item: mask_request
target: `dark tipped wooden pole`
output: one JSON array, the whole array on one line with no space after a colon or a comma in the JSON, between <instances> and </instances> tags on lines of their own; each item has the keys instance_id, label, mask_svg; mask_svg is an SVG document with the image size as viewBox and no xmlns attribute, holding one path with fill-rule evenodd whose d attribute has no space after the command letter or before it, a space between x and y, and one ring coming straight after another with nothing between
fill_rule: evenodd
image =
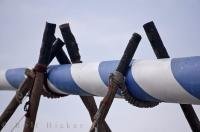
<instances>
[{"instance_id":1,"label":"dark tipped wooden pole","mask_svg":"<svg viewBox=\"0 0 200 132\"><path fill-rule=\"evenodd\" d=\"M193 132L200 132L200 122L197 115L196 114L193 107L191 106L193 105L187 104L180 104L181 108L182 109L185 116Z\"/></svg>"},{"instance_id":2,"label":"dark tipped wooden pole","mask_svg":"<svg viewBox=\"0 0 200 132\"><path fill-rule=\"evenodd\" d=\"M27 77L21 84L16 92L15 96L14 96L9 104L4 111L0 117L0 132L4 126L5 126L7 122L16 110L17 108L21 103L23 99L33 85L34 81L35 75L33 71L27 69L25 72L25 74Z\"/></svg>"},{"instance_id":3,"label":"dark tipped wooden pole","mask_svg":"<svg viewBox=\"0 0 200 132\"><path fill-rule=\"evenodd\" d=\"M57 58L57 60L59 63L60 64L70 64L70 61L62 48L64 46L64 42L59 38L56 39L55 37L55 40L53 44L50 57L48 65L49 65L54 58ZM51 90L50 89L47 83L47 77L46 75L44 85L43 96L49 98L58 98L68 96L65 94L61 94L54 92Z\"/></svg>"},{"instance_id":4,"label":"dark tipped wooden pole","mask_svg":"<svg viewBox=\"0 0 200 132\"><path fill-rule=\"evenodd\" d=\"M51 52L52 45L53 45L55 29L56 25L55 24L47 23L46 24L46 25L43 36L42 45L40 51L39 59L34 69L36 75L35 76L35 81L33 87L31 91L30 100L30 105L28 109L24 126L24 132L33 132L34 130L35 123L37 112L39 106L40 98L42 93L44 81L45 74L47 66L48 65Z\"/></svg>"},{"instance_id":5,"label":"dark tipped wooden pole","mask_svg":"<svg viewBox=\"0 0 200 132\"><path fill-rule=\"evenodd\" d=\"M64 41L72 63L81 63L82 61L81 62L81 57L79 51L78 45L73 34L72 33L70 28L69 23L64 24L60 25L61 34L62 34ZM90 116L91 120L94 121L94 118L95 114L97 111L98 110L94 97L90 96L80 96L81 99L88 111ZM102 130L107 132L111 132L110 128L109 127L105 121L103 121Z\"/></svg>"},{"instance_id":6,"label":"dark tipped wooden pole","mask_svg":"<svg viewBox=\"0 0 200 132\"><path fill-rule=\"evenodd\" d=\"M49 63L53 60L54 57L56 57L60 65L61 64L70 64L71 63L69 59L62 48L65 44L60 38L57 38L54 42L52 49L50 58Z\"/></svg>"},{"instance_id":7,"label":"dark tipped wooden pole","mask_svg":"<svg viewBox=\"0 0 200 132\"><path fill-rule=\"evenodd\" d=\"M164 45L158 32L153 22L152 21L150 22L143 25L143 26L147 36L150 42L151 46L152 47L155 54L157 58L157 59L168 58L170 57Z\"/></svg>"},{"instance_id":8,"label":"dark tipped wooden pole","mask_svg":"<svg viewBox=\"0 0 200 132\"><path fill-rule=\"evenodd\" d=\"M124 82L124 77L126 73L130 63L133 57L141 39L141 37L139 34L135 33L134 33L127 46L121 59L115 72L112 74L111 75L109 83L108 91L106 95L101 102L100 107L99 109L95 115L95 119L90 130L90 132L92 132L95 128L96 127L98 128L102 123L102 121L104 121L107 114L110 108L113 101L118 88L122 87L122 85Z\"/></svg>"},{"instance_id":9,"label":"dark tipped wooden pole","mask_svg":"<svg viewBox=\"0 0 200 132\"><path fill-rule=\"evenodd\" d=\"M23 99L28 92L33 86L33 85L35 78L35 73L31 70L27 69L25 72L25 74L27 77L22 83L17 90L15 95L0 117L0 132L4 126L5 126L7 122L14 113L17 108L21 103ZM50 57L49 62L50 63L53 59L56 55L56 57L61 64L63 63L64 64L63 62L70 63L69 59L68 58L62 49L62 47L64 44L59 38L57 39L55 39L54 44L52 48ZM56 96L60 96L62 95L58 95Z\"/></svg>"},{"instance_id":10,"label":"dark tipped wooden pole","mask_svg":"<svg viewBox=\"0 0 200 132\"><path fill-rule=\"evenodd\" d=\"M70 28L69 23L65 23L67 24L63 24L59 26L62 36L66 45L67 50L70 57L72 63L81 63L81 57L79 51L78 45L73 34L72 33Z\"/></svg>"},{"instance_id":11,"label":"dark tipped wooden pole","mask_svg":"<svg viewBox=\"0 0 200 132\"><path fill-rule=\"evenodd\" d=\"M171 56L169 56L167 51L166 48L165 48L160 36L153 21L150 22L143 25L145 26L143 26L148 38L156 56L159 59L165 58L169 58ZM185 116L193 132L200 132L200 123L198 118L192 106L193 105L187 104L180 104L181 108L182 109Z\"/></svg>"}]
</instances>

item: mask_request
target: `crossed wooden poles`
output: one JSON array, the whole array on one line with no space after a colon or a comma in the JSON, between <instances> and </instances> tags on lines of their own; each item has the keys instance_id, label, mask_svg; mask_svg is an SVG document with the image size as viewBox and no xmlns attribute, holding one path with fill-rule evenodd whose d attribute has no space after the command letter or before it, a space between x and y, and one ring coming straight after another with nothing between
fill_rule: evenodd
<instances>
[{"instance_id":1,"label":"crossed wooden poles","mask_svg":"<svg viewBox=\"0 0 200 132\"><path fill-rule=\"evenodd\" d=\"M64 40L64 42L63 42L58 38L56 39L54 35L56 26L55 24L47 23L46 24L46 25L43 36L42 45L40 50L40 54L38 62L35 67L31 70L27 69L25 73L26 77L26 78L17 91L16 94L2 114L0 118L0 130L2 129L13 114L17 108L21 103L23 98L25 97L28 92L29 94L29 100L26 104L25 108L27 111L26 116L26 120L24 126L24 132L33 132L37 113L38 108L41 95L43 94L44 96L51 97L60 97L65 96L67 95L62 95L49 91L47 84L46 71L49 64L53 59L55 56L60 64L81 63L81 58L79 52L78 46L76 42L75 38L70 29L70 27L68 23L59 26ZM94 97L90 96L80 96L80 97L87 109L90 115L92 121L94 120L94 116L97 111L97 106L95 102ZM105 121L104 121L100 131L105 132L103 131L109 132L111 131ZM71 63L70 61L62 48L64 44L65 44L71 60ZM46 86L43 90L43 85Z\"/></svg>"},{"instance_id":2,"label":"crossed wooden poles","mask_svg":"<svg viewBox=\"0 0 200 132\"><path fill-rule=\"evenodd\" d=\"M52 98L56 97L60 97L67 96L61 94L55 93L49 90L47 83L47 78L46 74L48 66L55 56L60 64L81 63L81 57L79 53L79 49L76 41L74 36L71 31L68 23L59 26L61 31L64 42L58 38L54 36L56 25L50 23L46 23L46 25L43 36L42 45L40 50L40 54L38 62L32 70L27 69L25 73L26 77L24 81L17 90L15 95L5 110L0 117L0 130L4 127L7 122L21 103L23 98L28 94L29 98L29 102L26 102L25 108L27 112L24 127L24 132L33 132L35 124L36 117L41 95ZM125 86L124 78L126 74L128 68L134 54L138 46L141 39L141 35L134 33L128 44L115 72L110 75L107 95L103 99L98 110L94 98L91 96L80 96L90 115L91 119L93 123L90 132L110 132L110 129L105 121L106 116L110 108L119 87L121 91L123 97L132 104L138 107L153 107L159 104L155 102L145 102L131 97L128 92ZM150 22L144 25L144 29L150 42L155 54L158 59L163 58L169 58L168 54L153 22ZM200 123L198 118L192 106L187 104L180 104L186 118L191 128L195 132L200 132ZM62 48L65 44L70 58L70 61Z\"/></svg>"},{"instance_id":3,"label":"crossed wooden poles","mask_svg":"<svg viewBox=\"0 0 200 132\"><path fill-rule=\"evenodd\" d=\"M123 94L124 96L123 92L125 88L124 79L125 76L129 65L141 39L141 35L134 33L128 44L115 72L110 75L110 77L107 95L105 96L101 102L100 107L98 111L95 115L95 120L94 120L92 125L90 131L91 132L97 128L97 131L100 126L101 126L103 121L104 121L113 101L118 88L121 89L122 96ZM169 58L168 52L167 51L153 22L151 22L144 24L144 26L143 26L149 40L157 59L165 58ZM180 105L187 120L193 132L200 132L200 123L198 118L192 106L193 105L185 104L180 104ZM134 99L129 96L125 95L124 98L131 102L133 102L132 104L139 107L151 107L156 106L156 102L154 105L150 102L145 102L135 99Z\"/></svg>"}]
</instances>

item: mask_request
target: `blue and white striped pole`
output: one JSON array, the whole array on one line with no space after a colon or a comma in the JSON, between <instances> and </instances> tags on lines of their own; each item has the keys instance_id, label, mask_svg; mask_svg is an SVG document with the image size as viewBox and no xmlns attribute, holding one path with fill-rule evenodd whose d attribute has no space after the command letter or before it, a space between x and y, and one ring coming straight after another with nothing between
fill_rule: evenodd
<instances>
[{"instance_id":1,"label":"blue and white striped pole","mask_svg":"<svg viewBox=\"0 0 200 132\"><path fill-rule=\"evenodd\" d=\"M132 64L129 69L125 79L127 88L132 95L140 100L149 101L168 102L172 103L189 104L200 104L200 55L195 57L190 57L169 59L147 60L133 60ZM64 94L70 94L86 96L88 95L101 96L105 96L108 90L107 88L109 75L115 70L117 66L119 61L102 61L104 62L91 63L87 63L68 65L60 65L50 66L48 69L48 84L50 88L53 92ZM16 90L20 84L25 78L24 73L26 68L18 68L16 69L11 69L0 72L0 90ZM119 91L115 97L120 97L120 93Z\"/></svg>"}]
</instances>

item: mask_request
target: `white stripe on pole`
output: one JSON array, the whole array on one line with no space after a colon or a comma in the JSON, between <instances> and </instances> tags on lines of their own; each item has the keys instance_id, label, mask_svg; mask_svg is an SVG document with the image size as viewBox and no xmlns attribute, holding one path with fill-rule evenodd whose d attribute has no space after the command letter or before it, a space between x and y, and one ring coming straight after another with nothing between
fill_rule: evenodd
<instances>
[{"instance_id":1,"label":"white stripe on pole","mask_svg":"<svg viewBox=\"0 0 200 132\"><path fill-rule=\"evenodd\" d=\"M168 102L175 102L190 103L192 102L198 104L200 103L200 100L188 93L175 79L172 73L171 68L171 60L169 59L160 59L158 60L147 60L143 61L137 60L133 63L132 68L132 73L135 80L140 87L149 94L154 97L160 100Z\"/></svg>"},{"instance_id":2,"label":"white stripe on pole","mask_svg":"<svg viewBox=\"0 0 200 132\"><path fill-rule=\"evenodd\" d=\"M98 71L99 63L99 62L95 63L84 63L80 65L81 64L73 64L71 67L71 74L73 79L78 86L85 91L91 94L95 95L99 96L97 95L105 96L108 90L107 86L104 83L101 79Z\"/></svg>"}]
</instances>

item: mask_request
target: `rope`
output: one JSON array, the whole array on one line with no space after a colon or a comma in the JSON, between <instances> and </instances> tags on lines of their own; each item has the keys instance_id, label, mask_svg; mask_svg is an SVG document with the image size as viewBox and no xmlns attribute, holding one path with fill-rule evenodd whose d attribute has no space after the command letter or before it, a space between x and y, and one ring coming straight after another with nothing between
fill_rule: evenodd
<instances>
[{"instance_id":1,"label":"rope","mask_svg":"<svg viewBox=\"0 0 200 132\"><path fill-rule=\"evenodd\" d=\"M131 95L126 87L124 79L125 80L124 76L120 73L120 72L116 71L110 75L110 80L113 80L109 82L115 83L115 85L119 85L118 86L121 91L121 93L125 100L129 102L128 103L132 104L134 106L141 108L151 108L156 106L160 103L159 102L155 102L145 101L140 100L136 98Z\"/></svg>"},{"instance_id":2,"label":"rope","mask_svg":"<svg viewBox=\"0 0 200 132\"><path fill-rule=\"evenodd\" d=\"M52 98L58 98L67 96L68 95L56 93L51 90L50 89L47 82L47 73L45 73L44 85L42 95L45 97L54 99Z\"/></svg>"},{"instance_id":3,"label":"rope","mask_svg":"<svg viewBox=\"0 0 200 132\"><path fill-rule=\"evenodd\" d=\"M45 73L47 69L47 66L42 64L36 64L34 68L32 69L35 71Z\"/></svg>"},{"instance_id":4,"label":"rope","mask_svg":"<svg viewBox=\"0 0 200 132\"><path fill-rule=\"evenodd\" d=\"M47 81L47 66L45 65L40 64L36 64L33 70L37 72L41 72L44 73L45 78L44 81L44 85L42 94L44 97L51 98L58 98L66 96L65 94L59 94L52 91L50 89L48 86ZM28 103L27 101L27 105L30 105Z\"/></svg>"}]
</instances>

